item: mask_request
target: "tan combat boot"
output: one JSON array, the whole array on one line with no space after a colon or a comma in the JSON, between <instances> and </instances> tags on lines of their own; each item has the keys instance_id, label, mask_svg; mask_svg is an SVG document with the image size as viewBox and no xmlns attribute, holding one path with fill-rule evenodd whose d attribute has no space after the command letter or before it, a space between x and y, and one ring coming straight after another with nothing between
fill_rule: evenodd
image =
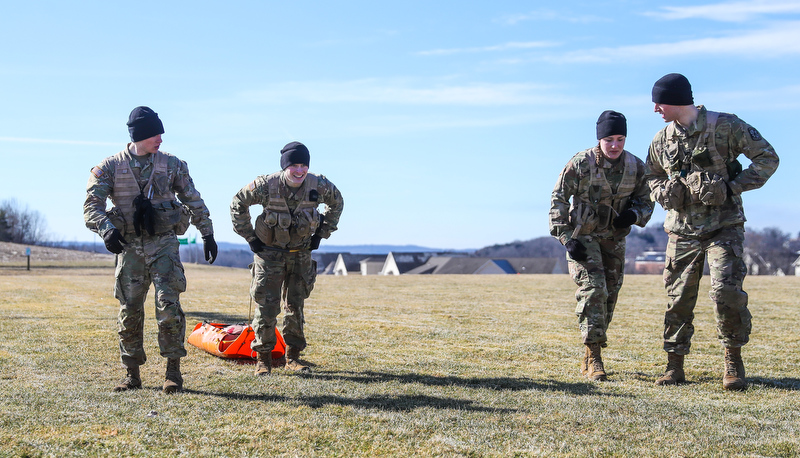
<instances>
[{"instance_id":1,"label":"tan combat boot","mask_svg":"<svg viewBox=\"0 0 800 458\"><path fill-rule=\"evenodd\" d=\"M114 387L113 391L118 392L142 388L139 365L134 367L126 368L126 377L121 383Z\"/></svg>"},{"instance_id":2,"label":"tan combat boot","mask_svg":"<svg viewBox=\"0 0 800 458\"><path fill-rule=\"evenodd\" d=\"M723 379L723 389L728 390L741 391L747 389L747 383L745 377L745 371L741 355L741 347L727 347L725 350L725 373Z\"/></svg>"},{"instance_id":3,"label":"tan combat boot","mask_svg":"<svg viewBox=\"0 0 800 458\"><path fill-rule=\"evenodd\" d=\"M272 366L271 352L257 352L257 361L254 375L259 376L265 376L270 375Z\"/></svg>"},{"instance_id":4,"label":"tan combat boot","mask_svg":"<svg viewBox=\"0 0 800 458\"><path fill-rule=\"evenodd\" d=\"M597 343L587 344L588 355L587 364L587 371L586 375L589 380L596 381L607 381L607 374L606 374L601 356L601 344Z\"/></svg>"},{"instance_id":5,"label":"tan combat boot","mask_svg":"<svg viewBox=\"0 0 800 458\"><path fill-rule=\"evenodd\" d=\"M295 347L287 346L286 349L286 361L285 368L297 372L306 373L310 373L311 371L310 367L302 363L300 359L300 350Z\"/></svg>"},{"instance_id":6,"label":"tan combat boot","mask_svg":"<svg viewBox=\"0 0 800 458\"><path fill-rule=\"evenodd\" d=\"M665 373L660 378L656 380L655 385L659 386L672 385L676 385L685 382L685 375L683 367L684 365L684 355L679 355L673 352L668 352L668 364Z\"/></svg>"},{"instance_id":7,"label":"tan combat boot","mask_svg":"<svg viewBox=\"0 0 800 458\"><path fill-rule=\"evenodd\" d=\"M180 358L168 358L165 379L162 390L164 393L169 394L182 391L183 381L180 370Z\"/></svg>"},{"instance_id":8,"label":"tan combat boot","mask_svg":"<svg viewBox=\"0 0 800 458\"><path fill-rule=\"evenodd\" d=\"M588 363L590 355L590 350L588 345L585 345L585 351L581 364L581 371L582 375L587 376L589 372L589 367Z\"/></svg>"}]
</instances>

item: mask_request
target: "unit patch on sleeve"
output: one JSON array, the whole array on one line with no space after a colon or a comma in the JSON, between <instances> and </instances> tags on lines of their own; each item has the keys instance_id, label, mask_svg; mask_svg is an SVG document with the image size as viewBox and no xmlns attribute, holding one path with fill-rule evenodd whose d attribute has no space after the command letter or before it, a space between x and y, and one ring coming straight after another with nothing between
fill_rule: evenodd
<instances>
[{"instance_id":1,"label":"unit patch on sleeve","mask_svg":"<svg viewBox=\"0 0 800 458\"><path fill-rule=\"evenodd\" d=\"M748 133L749 133L753 141L761 141L762 137L758 131L753 127L749 127L748 129Z\"/></svg>"}]
</instances>

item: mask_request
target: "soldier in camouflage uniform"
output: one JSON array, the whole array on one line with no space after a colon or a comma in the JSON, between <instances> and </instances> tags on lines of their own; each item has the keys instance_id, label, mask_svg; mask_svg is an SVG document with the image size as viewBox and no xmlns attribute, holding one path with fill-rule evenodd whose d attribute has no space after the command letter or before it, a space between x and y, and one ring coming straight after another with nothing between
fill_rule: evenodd
<instances>
[{"instance_id":1,"label":"soldier in camouflage uniform","mask_svg":"<svg viewBox=\"0 0 800 458\"><path fill-rule=\"evenodd\" d=\"M576 313L585 349L581 371L589 380L600 381L607 380L600 349L607 346L607 330L612 317L623 280L625 261L625 238L630 232L630 226L634 224L644 227L651 217L653 207L645 179L645 167L642 161L624 149L628 126L623 114L610 110L602 113L597 122L596 130L598 146L577 153L564 167L552 193L549 223L550 233L566 246L570 275L578 287L575 295L577 302Z\"/></svg>"},{"instance_id":2,"label":"soldier in camouflage uniform","mask_svg":"<svg viewBox=\"0 0 800 458\"><path fill-rule=\"evenodd\" d=\"M283 336L287 345L285 368L297 372L310 372L310 368L300 360L300 353L307 345L304 330L304 300L310 295L315 283L317 267L311 256L311 250L318 248L321 238L328 238L336 229L344 204L339 190L325 176L308 173L310 154L306 146L298 142L290 142L281 151L281 172L259 176L235 195L230 208L234 231L246 239L255 255L252 270L251 296L258 305L252 323L255 335L251 348L258 354L255 374L261 376L270 374L272 365L271 352L276 343L275 330L282 300L284 305ZM262 205L263 211L252 226L249 208L253 205ZM324 215L317 209L323 203L327 208Z\"/></svg>"},{"instance_id":3,"label":"soldier in camouflage uniform","mask_svg":"<svg viewBox=\"0 0 800 458\"><path fill-rule=\"evenodd\" d=\"M154 285L160 354L168 360L163 392L170 393L182 391L183 381L180 371L180 358L186 356L184 345L186 322L178 297L186 289L186 281L179 255L179 242L176 236L184 233L191 221L202 234L206 262L213 263L218 253L209 212L191 178L186 163L172 155L159 151L164 127L156 112L147 107L137 107L130 114L128 125L132 141L119 153L106 159L91 170L84 207L85 226L101 236L108 250L117 255L114 295L120 302L119 323L119 343L122 363L128 372L124 381L115 387L115 392L142 388L139 366L147 361L143 345L144 304L150 284ZM115 207L106 211L106 199L110 199Z\"/></svg>"},{"instance_id":4,"label":"soldier in camouflage uniform","mask_svg":"<svg viewBox=\"0 0 800 458\"><path fill-rule=\"evenodd\" d=\"M668 125L656 134L650 146L647 161L647 178L653 199L662 205L667 212L664 228L669 235L664 278L669 301L665 315L664 348L669 358L665 374L656 381L656 385L674 385L685 381L684 356L689 353L693 330L693 311L697 301L700 277L707 257L711 278L710 297L714 304L718 336L725 348L723 386L727 390L744 390L747 386L740 348L748 342L751 329L751 315L748 309L748 296L742 288L746 267L742 258L745 220L741 194L745 191L760 188L777 169L780 160L772 146L752 127L734 115L709 111L704 106L694 106L690 83L683 75L672 73L656 81L652 91L655 112L660 113ZM737 158L742 154L752 162L744 171Z\"/></svg>"}]
</instances>

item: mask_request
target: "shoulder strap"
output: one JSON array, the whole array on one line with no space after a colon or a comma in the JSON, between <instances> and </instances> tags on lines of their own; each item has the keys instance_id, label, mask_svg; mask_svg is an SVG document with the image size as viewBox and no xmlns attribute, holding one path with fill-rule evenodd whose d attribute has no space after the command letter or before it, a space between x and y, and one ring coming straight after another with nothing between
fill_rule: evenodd
<instances>
[{"instance_id":1,"label":"shoulder strap","mask_svg":"<svg viewBox=\"0 0 800 458\"><path fill-rule=\"evenodd\" d=\"M280 194L279 185L280 187L280 173L271 175L268 179L269 200L268 209L280 212L289 212L289 207L285 199Z\"/></svg>"},{"instance_id":2,"label":"shoulder strap","mask_svg":"<svg viewBox=\"0 0 800 458\"><path fill-rule=\"evenodd\" d=\"M114 199L121 199L132 198L139 194L141 191L129 163L131 158L126 148L113 156L114 168L114 189L113 191Z\"/></svg>"},{"instance_id":3,"label":"shoulder strap","mask_svg":"<svg viewBox=\"0 0 800 458\"><path fill-rule=\"evenodd\" d=\"M307 174L305 182L306 188L304 199L305 202L310 202L316 206L317 202L312 202L311 201L310 196L311 192L317 190L318 184L318 177L313 174Z\"/></svg>"},{"instance_id":4,"label":"shoulder strap","mask_svg":"<svg viewBox=\"0 0 800 458\"><path fill-rule=\"evenodd\" d=\"M166 172L166 157L162 152L158 151L153 159L153 170L146 185L145 186L142 191L144 194L144 189L148 190L146 194L148 199L152 199L153 193L153 188L152 184L154 176L158 173L162 173Z\"/></svg>"},{"instance_id":5,"label":"shoulder strap","mask_svg":"<svg viewBox=\"0 0 800 458\"><path fill-rule=\"evenodd\" d=\"M598 166L598 162L599 158L595 151L595 148L590 148L592 149L587 150L587 161L589 165L589 169L591 182L592 185L598 185L602 186L603 182L602 175L599 170Z\"/></svg>"}]
</instances>

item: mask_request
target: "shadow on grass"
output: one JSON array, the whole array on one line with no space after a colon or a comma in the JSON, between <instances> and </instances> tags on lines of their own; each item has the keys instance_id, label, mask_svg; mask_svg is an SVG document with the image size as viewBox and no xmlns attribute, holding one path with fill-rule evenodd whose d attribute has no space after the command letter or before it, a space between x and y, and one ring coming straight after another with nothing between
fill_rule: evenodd
<instances>
[{"instance_id":1,"label":"shadow on grass","mask_svg":"<svg viewBox=\"0 0 800 458\"><path fill-rule=\"evenodd\" d=\"M751 386L756 385L772 388L794 391L800 391L800 379L796 378L780 378L776 379L759 377L752 377L747 379Z\"/></svg>"},{"instance_id":2,"label":"shadow on grass","mask_svg":"<svg viewBox=\"0 0 800 458\"><path fill-rule=\"evenodd\" d=\"M607 396L621 396L617 394L612 394L599 392L596 384L587 381L574 383L559 381L548 379L536 380L527 378L497 377L482 378L476 377L436 376L410 373L400 374L366 371L364 372L315 372L312 376L319 379L328 380L341 380L359 383L376 383L395 382L433 386L452 386L470 388L486 389L498 391L520 391L527 390L556 391L573 394L597 394Z\"/></svg>"},{"instance_id":3,"label":"shadow on grass","mask_svg":"<svg viewBox=\"0 0 800 458\"><path fill-rule=\"evenodd\" d=\"M201 312L195 311L193 312L185 312L186 317L187 327L191 326L192 329L196 325L195 321L201 322L205 321L224 324L249 324L246 316L235 314L231 314L212 312Z\"/></svg>"},{"instance_id":4,"label":"shadow on grass","mask_svg":"<svg viewBox=\"0 0 800 458\"><path fill-rule=\"evenodd\" d=\"M766 388L771 388L789 391L800 391L800 379L796 378L789 378L785 377L776 379L763 377L748 377L747 381L750 387L759 386ZM693 376L687 373L687 381L678 385L689 387L704 384L718 384L721 389L722 383L722 376ZM654 383L657 378L661 376L661 373L655 374L647 374L638 372L633 374L633 378L645 382L649 381ZM668 386L663 389L672 389L676 387Z\"/></svg>"},{"instance_id":5,"label":"shadow on grass","mask_svg":"<svg viewBox=\"0 0 800 458\"><path fill-rule=\"evenodd\" d=\"M411 411L421 408L448 409L462 411L496 413L515 413L518 409L496 408L481 406L472 400L422 395L377 395L355 398L333 395L308 396L290 397L278 395L260 394L214 393L188 389L184 389L184 393L214 396L235 400L292 403L298 403L306 405L312 408L321 408L331 405L390 411Z\"/></svg>"}]
</instances>

